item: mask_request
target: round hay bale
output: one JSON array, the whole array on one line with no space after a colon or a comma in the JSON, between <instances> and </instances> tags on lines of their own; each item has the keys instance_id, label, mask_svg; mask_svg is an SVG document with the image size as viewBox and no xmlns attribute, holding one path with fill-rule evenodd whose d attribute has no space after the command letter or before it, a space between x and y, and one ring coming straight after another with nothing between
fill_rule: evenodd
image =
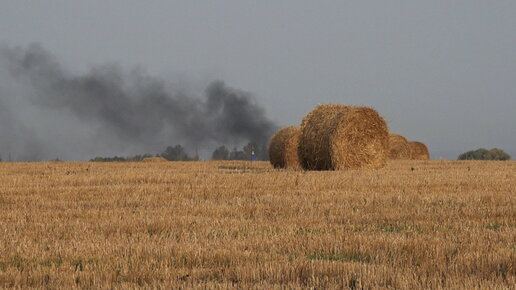
<instances>
[{"instance_id":1,"label":"round hay bale","mask_svg":"<svg viewBox=\"0 0 516 290\"><path fill-rule=\"evenodd\" d=\"M290 137L286 139L284 153L285 158L286 168L295 169L301 169L301 165L299 160L298 151L299 142L301 134L301 130L299 126L295 126L291 131Z\"/></svg>"},{"instance_id":2,"label":"round hay bale","mask_svg":"<svg viewBox=\"0 0 516 290\"><path fill-rule=\"evenodd\" d=\"M300 132L300 128L296 126L289 126L291 127L286 127L278 131L271 139L269 145L269 158L272 165L276 168L288 168L297 169L301 168L298 157L297 150L299 142Z\"/></svg>"},{"instance_id":3,"label":"round hay bale","mask_svg":"<svg viewBox=\"0 0 516 290\"><path fill-rule=\"evenodd\" d=\"M394 160L407 160L411 159L411 148L408 140L404 137L400 135L391 133L389 136L389 156L388 154L389 159Z\"/></svg>"},{"instance_id":4,"label":"round hay bale","mask_svg":"<svg viewBox=\"0 0 516 290\"><path fill-rule=\"evenodd\" d=\"M337 170L367 168L380 168L385 166L388 149L388 130L386 122L374 109L366 107L356 107L341 105L319 105L306 116L302 122L298 152L302 167L308 170Z\"/></svg>"},{"instance_id":5,"label":"round hay bale","mask_svg":"<svg viewBox=\"0 0 516 290\"><path fill-rule=\"evenodd\" d=\"M168 160L162 157L147 157L143 159L142 158L142 162L168 162Z\"/></svg>"},{"instance_id":6,"label":"round hay bale","mask_svg":"<svg viewBox=\"0 0 516 290\"><path fill-rule=\"evenodd\" d=\"M411 151L411 158L415 160L429 160L430 158L429 150L425 144L417 141L413 141L409 143Z\"/></svg>"}]
</instances>

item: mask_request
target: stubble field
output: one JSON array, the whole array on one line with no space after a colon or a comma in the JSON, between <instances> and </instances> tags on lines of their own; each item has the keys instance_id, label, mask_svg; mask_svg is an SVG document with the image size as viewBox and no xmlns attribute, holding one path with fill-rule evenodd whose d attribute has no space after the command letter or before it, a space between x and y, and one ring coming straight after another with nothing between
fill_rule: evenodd
<instances>
[{"instance_id":1,"label":"stubble field","mask_svg":"<svg viewBox=\"0 0 516 290\"><path fill-rule=\"evenodd\" d=\"M309 172L272 169L267 162L62 163L0 163L0 287L39 288L264 288L411 288L498 289L513 288L516 283L516 162L440 161L397 161L380 170L332 172Z\"/></svg>"}]
</instances>

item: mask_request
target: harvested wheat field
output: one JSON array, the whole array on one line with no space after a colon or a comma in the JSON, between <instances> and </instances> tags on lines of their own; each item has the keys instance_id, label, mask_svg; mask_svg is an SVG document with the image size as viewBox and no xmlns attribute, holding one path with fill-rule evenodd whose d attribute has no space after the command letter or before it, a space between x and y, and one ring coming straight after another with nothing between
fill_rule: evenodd
<instances>
[{"instance_id":1,"label":"harvested wheat field","mask_svg":"<svg viewBox=\"0 0 516 290\"><path fill-rule=\"evenodd\" d=\"M514 287L516 280L516 162L442 161L396 161L379 170L313 171L274 170L268 162L32 163L0 163L0 288L135 288L258 288L262 289L299 288L402 288L502 289Z\"/></svg>"}]
</instances>

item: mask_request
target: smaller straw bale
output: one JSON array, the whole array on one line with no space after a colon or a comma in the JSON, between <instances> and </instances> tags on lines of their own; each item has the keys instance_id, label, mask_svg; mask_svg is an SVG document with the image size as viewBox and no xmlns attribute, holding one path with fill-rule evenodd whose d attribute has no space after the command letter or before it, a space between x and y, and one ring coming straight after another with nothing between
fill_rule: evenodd
<instances>
[{"instance_id":1,"label":"smaller straw bale","mask_svg":"<svg viewBox=\"0 0 516 290\"><path fill-rule=\"evenodd\" d=\"M290 126L282 129L277 132L271 139L269 145L269 158L272 165L276 168L281 168L300 169L301 167L299 160L298 153L297 154L298 149L299 141L301 133L300 128L296 126Z\"/></svg>"},{"instance_id":2,"label":"smaller straw bale","mask_svg":"<svg viewBox=\"0 0 516 290\"><path fill-rule=\"evenodd\" d=\"M389 133L389 159L394 160L410 160L411 158L411 148L408 140L404 137L400 135L391 133L390 135Z\"/></svg>"},{"instance_id":3,"label":"smaller straw bale","mask_svg":"<svg viewBox=\"0 0 516 290\"><path fill-rule=\"evenodd\" d=\"M429 150L425 144L417 141L413 141L409 143L411 151L411 158L414 160L429 160L430 158Z\"/></svg>"}]
</instances>

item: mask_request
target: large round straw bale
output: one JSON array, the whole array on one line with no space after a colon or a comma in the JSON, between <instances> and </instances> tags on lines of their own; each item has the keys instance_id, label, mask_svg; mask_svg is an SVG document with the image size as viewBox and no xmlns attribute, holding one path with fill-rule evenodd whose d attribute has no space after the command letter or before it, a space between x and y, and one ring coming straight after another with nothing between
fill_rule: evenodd
<instances>
[{"instance_id":1,"label":"large round straw bale","mask_svg":"<svg viewBox=\"0 0 516 290\"><path fill-rule=\"evenodd\" d=\"M167 162L168 160L162 157L147 157L143 159L142 158L142 162Z\"/></svg>"},{"instance_id":2,"label":"large round straw bale","mask_svg":"<svg viewBox=\"0 0 516 290\"><path fill-rule=\"evenodd\" d=\"M291 127L286 127L278 131L271 139L269 146L269 158L272 165L276 168L290 168L297 169L301 168L298 157L297 150L299 142L300 132L300 128L296 126L289 126Z\"/></svg>"},{"instance_id":3,"label":"large round straw bale","mask_svg":"<svg viewBox=\"0 0 516 290\"><path fill-rule=\"evenodd\" d=\"M400 135L391 133L389 136L389 159L394 160L407 160L411 159L411 148L408 140L404 137Z\"/></svg>"},{"instance_id":4,"label":"large round straw bale","mask_svg":"<svg viewBox=\"0 0 516 290\"><path fill-rule=\"evenodd\" d=\"M388 149L388 129L385 121L374 109L366 107L356 107L341 105L319 105L306 116L302 122L298 153L303 168L309 170L335 170L369 168L379 168L385 166Z\"/></svg>"},{"instance_id":5,"label":"large round straw bale","mask_svg":"<svg viewBox=\"0 0 516 290\"><path fill-rule=\"evenodd\" d=\"M425 144L417 141L411 141L413 142L409 142L411 151L411 155L412 159L417 160L429 160L430 158L429 150Z\"/></svg>"}]
</instances>

